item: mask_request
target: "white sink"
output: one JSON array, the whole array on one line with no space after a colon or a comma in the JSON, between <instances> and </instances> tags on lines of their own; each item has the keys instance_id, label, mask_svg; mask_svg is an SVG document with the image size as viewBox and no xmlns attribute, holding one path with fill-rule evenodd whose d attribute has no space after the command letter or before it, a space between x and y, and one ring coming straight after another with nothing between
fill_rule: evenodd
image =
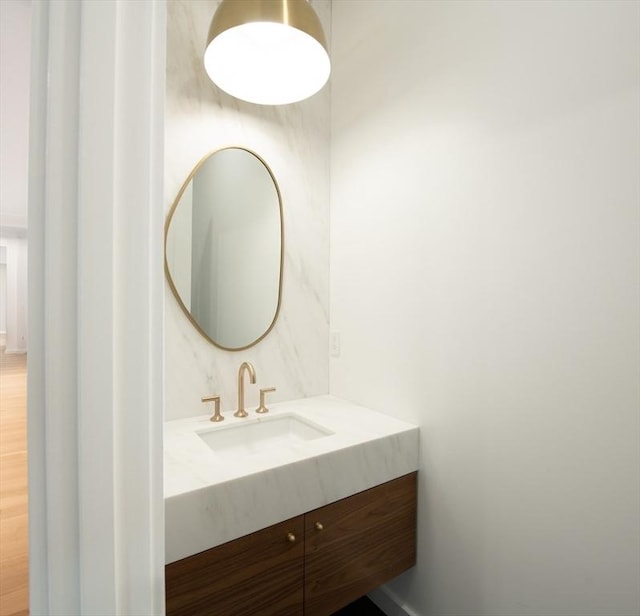
<instances>
[{"instance_id":1,"label":"white sink","mask_svg":"<svg viewBox=\"0 0 640 616\"><path fill-rule=\"evenodd\" d=\"M259 416L252 412L245 418L235 418L228 412L223 422L213 425L205 415L166 422L164 436L165 565L291 518L417 470L419 465L419 428L383 414L331 396L318 396L275 404L266 415Z\"/></svg>"},{"instance_id":2,"label":"white sink","mask_svg":"<svg viewBox=\"0 0 640 616\"><path fill-rule=\"evenodd\" d=\"M287 447L301 442L318 439L335 433L315 423L292 413L286 413L257 419L243 420L244 423L237 423L227 426L217 426L210 429L197 432L198 436L216 453L233 456L245 456L276 448Z\"/></svg>"}]
</instances>

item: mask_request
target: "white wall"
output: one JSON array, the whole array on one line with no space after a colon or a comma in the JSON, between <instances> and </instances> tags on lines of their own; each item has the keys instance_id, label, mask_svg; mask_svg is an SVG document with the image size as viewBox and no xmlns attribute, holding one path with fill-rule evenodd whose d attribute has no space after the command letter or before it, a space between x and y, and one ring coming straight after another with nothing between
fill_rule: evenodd
<instances>
[{"instance_id":1,"label":"white wall","mask_svg":"<svg viewBox=\"0 0 640 616\"><path fill-rule=\"evenodd\" d=\"M356 2L333 2L331 218L331 329L341 332L342 354L330 363L330 392L421 424L418 566L390 586L410 612L421 615L598 616L639 614L639 297L639 2L425 2L404 0Z\"/></svg>"},{"instance_id":2,"label":"white wall","mask_svg":"<svg viewBox=\"0 0 640 616\"><path fill-rule=\"evenodd\" d=\"M167 213L182 184L196 163L209 151L232 145L249 148L264 158L277 180L282 196L284 224L284 277L281 310L274 328L264 340L247 351L229 352L215 347L198 333L182 312L167 285L165 296L166 313L165 334L166 356L166 420L211 412L199 399L204 395L218 393L222 395L222 411L227 412L236 408L238 367L244 361L254 362L258 384L247 388L247 408L257 407L259 387L275 386L274 402L328 393L329 256L329 178L330 86L302 103L285 106L260 106L241 102L218 90L203 71L202 56L210 21L219 1L169 0L168 6L166 106L165 121L165 209ZM317 0L312 4L325 26L325 34L330 39L331 3L327 0Z\"/></svg>"},{"instance_id":3,"label":"white wall","mask_svg":"<svg viewBox=\"0 0 640 616\"><path fill-rule=\"evenodd\" d=\"M25 353L27 348L27 244L26 237L27 213L29 112L30 44L31 0L3 0L0 4L0 246L6 248L6 316L6 351L10 353Z\"/></svg>"},{"instance_id":4,"label":"white wall","mask_svg":"<svg viewBox=\"0 0 640 616\"><path fill-rule=\"evenodd\" d=\"M6 353L26 353L27 347L27 239L19 237L0 237L0 247L6 249Z\"/></svg>"},{"instance_id":5,"label":"white wall","mask_svg":"<svg viewBox=\"0 0 640 616\"><path fill-rule=\"evenodd\" d=\"M5 246L0 245L0 346L6 346L7 302L7 250Z\"/></svg>"},{"instance_id":6,"label":"white wall","mask_svg":"<svg viewBox=\"0 0 640 616\"><path fill-rule=\"evenodd\" d=\"M6 318L7 296L7 272L6 263L0 262L0 346L6 346L6 324L7 320Z\"/></svg>"},{"instance_id":7,"label":"white wall","mask_svg":"<svg viewBox=\"0 0 640 616\"><path fill-rule=\"evenodd\" d=\"M25 228L27 220L27 188L28 140L30 41L30 22L31 0L1 0L0 5L0 198L0 228L5 226Z\"/></svg>"}]
</instances>

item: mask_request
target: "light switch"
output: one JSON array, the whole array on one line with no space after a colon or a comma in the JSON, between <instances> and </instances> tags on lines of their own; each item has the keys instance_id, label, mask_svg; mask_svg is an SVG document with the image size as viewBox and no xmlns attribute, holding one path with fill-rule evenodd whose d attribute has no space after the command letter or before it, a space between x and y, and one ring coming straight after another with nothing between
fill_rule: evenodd
<instances>
[{"instance_id":1,"label":"light switch","mask_svg":"<svg viewBox=\"0 0 640 616\"><path fill-rule=\"evenodd\" d=\"M330 339L330 355L335 358L340 357L341 347L340 336L340 332L331 332Z\"/></svg>"}]
</instances>

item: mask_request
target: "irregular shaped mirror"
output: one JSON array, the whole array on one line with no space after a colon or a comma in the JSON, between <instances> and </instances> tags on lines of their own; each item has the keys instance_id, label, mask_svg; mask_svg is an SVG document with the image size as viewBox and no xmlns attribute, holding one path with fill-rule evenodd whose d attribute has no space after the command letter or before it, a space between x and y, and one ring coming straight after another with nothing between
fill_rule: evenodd
<instances>
[{"instance_id":1,"label":"irregular shaped mirror","mask_svg":"<svg viewBox=\"0 0 640 616\"><path fill-rule=\"evenodd\" d=\"M265 337L275 323L280 305L283 257L283 229L281 197L275 178L266 163L256 154L244 148L230 147L209 154L198 163L184 183L168 215L165 230L165 270L169 284L182 309L197 329L216 346L228 350L242 350L255 344Z\"/></svg>"}]
</instances>

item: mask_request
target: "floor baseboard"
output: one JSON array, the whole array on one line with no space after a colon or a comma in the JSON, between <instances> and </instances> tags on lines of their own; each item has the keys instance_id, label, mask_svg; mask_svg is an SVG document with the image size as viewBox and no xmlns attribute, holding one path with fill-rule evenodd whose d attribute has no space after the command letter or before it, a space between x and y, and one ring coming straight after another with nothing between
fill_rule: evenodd
<instances>
[{"instance_id":1,"label":"floor baseboard","mask_svg":"<svg viewBox=\"0 0 640 616\"><path fill-rule=\"evenodd\" d=\"M401 607L399 599L390 591L386 587L382 586L369 593L367 595L376 606L380 609L388 616L420 616L409 609Z\"/></svg>"}]
</instances>

